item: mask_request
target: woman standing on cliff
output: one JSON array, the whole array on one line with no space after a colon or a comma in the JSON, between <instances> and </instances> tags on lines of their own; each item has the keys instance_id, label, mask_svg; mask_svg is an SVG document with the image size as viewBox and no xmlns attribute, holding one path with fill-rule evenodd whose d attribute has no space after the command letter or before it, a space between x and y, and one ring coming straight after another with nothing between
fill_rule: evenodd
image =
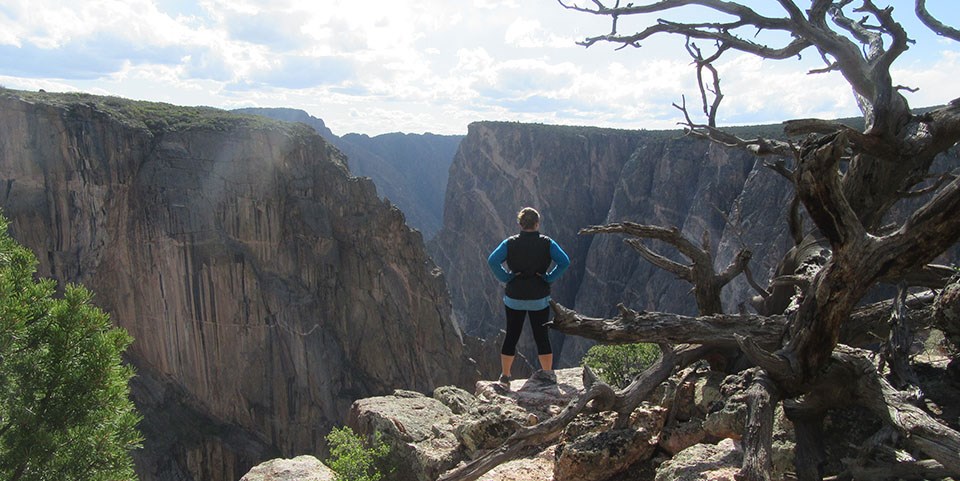
<instances>
[{"instance_id":1,"label":"woman standing on cliff","mask_svg":"<svg viewBox=\"0 0 960 481\"><path fill-rule=\"evenodd\" d=\"M488 257L488 263L496 278L506 284L504 300L506 315L506 335L501 350L501 374L498 382L509 390L511 379L510 375L518 341L522 331L524 320L528 315L537 349L541 370L537 371L532 378L551 384L556 384L556 377L552 370L553 358L546 325L549 315L550 285L562 275L570 264L569 257L555 241L539 233L540 215L536 210L526 206L516 215L521 232L502 241ZM551 262L555 266L550 270Z\"/></svg>"}]
</instances>

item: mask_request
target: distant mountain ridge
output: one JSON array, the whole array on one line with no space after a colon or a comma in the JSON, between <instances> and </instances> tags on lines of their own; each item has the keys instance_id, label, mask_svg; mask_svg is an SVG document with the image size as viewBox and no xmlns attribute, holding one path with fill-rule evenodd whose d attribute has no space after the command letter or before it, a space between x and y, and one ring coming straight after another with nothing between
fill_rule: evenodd
<instances>
[{"instance_id":1,"label":"distant mountain ridge","mask_svg":"<svg viewBox=\"0 0 960 481\"><path fill-rule=\"evenodd\" d=\"M389 200L403 211L409 225L421 231L425 239L433 238L442 225L444 193L446 189L449 168L463 135L451 135L388 133L371 137L364 134L346 134L341 137L334 134L321 119L312 116L303 110L287 108L243 108L233 112L254 115L259 115L279 120L303 123L312 127L325 139L346 155L350 171L355 175L369 177L374 181L380 196Z\"/></svg>"}]
</instances>

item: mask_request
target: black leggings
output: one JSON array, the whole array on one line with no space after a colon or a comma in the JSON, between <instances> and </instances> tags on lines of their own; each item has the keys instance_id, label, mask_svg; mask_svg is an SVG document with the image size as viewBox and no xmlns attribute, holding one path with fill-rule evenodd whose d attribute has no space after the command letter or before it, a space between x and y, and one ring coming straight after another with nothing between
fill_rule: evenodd
<instances>
[{"instance_id":1,"label":"black leggings","mask_svg":"<svg viewBox=\"0 0 960 481\"><path fill-rule=\"evenodd\" d=\"M552 354L548 333L548 329L544 324L548 321L549 311L549 307L544 309L535 311L517 310L505 306L507 324L506 335L501 350L501 354L510 356L514 356L516 352L516 347L522 331L525 317L529 314L530 322L539 355Z\"/></svg>"}]
</instances>

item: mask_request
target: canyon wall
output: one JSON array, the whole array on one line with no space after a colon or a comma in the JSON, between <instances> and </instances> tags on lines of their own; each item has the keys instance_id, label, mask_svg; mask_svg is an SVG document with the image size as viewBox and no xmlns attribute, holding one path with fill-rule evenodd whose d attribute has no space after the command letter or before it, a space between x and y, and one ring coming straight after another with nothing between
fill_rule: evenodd
<instances>
[{"instance_id":1,"label":"canyon wall","mask_svg":"<svg viewBox=\"0 0 960 481\"><path fill-rule=\"evenodd\" d=\"M126 354L139 371L132 392L144 416L145 448L135 455L140 480L235 481L256 463L274 457L320 452L328 429L342 423L353 400L401 388L425 391L444 384L470 385L476 378L475 367L463 354L462 335L453 320L442 274L425 252L420 232L409 229L400 210L380 200L370 179L350 177L342 155L308 127L203 108L188 108L79 94L48 94L0 90L0 208L11 221L11 235L38 255L40 275L88 286L101 306L136 339Z\"/></svg>"},{"instance_id":2,"label":"canyon wall","mask_svg":"<svg viewBox=\"0 0 960 481\"><path fill-rule=\"evenodd\" d=\"M570 270L552 289L553 299L590 317L616 316L618 302L635 309L693 314L697 311L690 284L650 264L623 242L623 235L577 235L578 230L587 226L624 221L678 228L692 241L709 243L717 270L725 268L742 248L754 253L750 266L756 280L766 287L783 255L793 246L786 221L793 188L785 178L764 166L764 161L739 149L728 148L675 131L628 131L492 122L472 123L452 165L446 195L444 226L429 248L446 275L455 313L465 332L492 340L503 327L502 287L489 272L485 257L505 237L517 231L515 213L525 205L537 207L544 217L541 231L557 240L572 258ZM551 338L559 367L577 365L590 342L552 332ZM725 288L722 294L725 312L738 312L755 294L741 275ZM746 137L781 135L778 125L734 128L736 134ZM942 156L931 172L946 172L960 165L956 146L949 155ZM670 247L656 241L646 241L649 248L685 265L689 261ZM536 355L529 333L521 338L521 353L531 360ZM896 222L907 209L926 199L916 199L893 211L889 221ZM955 249L941 260L954 263L960 256ZM498 348L488 346L489 356L496 357Z\"/></svg>"},{"instance_id":3,"label":"canyon wall","mask_svg":"<svg viewBox=\"0 0 960 481\"><path fill-rule=\"evenodd\" d=\"M502 288L489 272L484 259L502 238L516 232L515 212L524 205L538 207L544 218L541 231L557 240L572 258L570 270L553 288L554 300L592 316L612 316L620 302L632 308L693 314L697 310L688 284L647 263L617 235L578 236L579 228L612 222L627 221L679 228L698 243L706 234L717 255L717 265L726 265L741 245L754 250L753 270L764 281L790 243L781 220L791 191L786 182L746 153L682 135L680 131L625 131L572 127L483 122L471 125L452 166L446 197L444 227L429 248L446 273L456 316L466 332L492 339L503 327ZM565 338L554 332L552 339L559 366L576 365L590 344L581 338ZM728 290L726 300L732 307L751 294L739 285ZM653 242L650 247L679 261L685 261L673 249ZM535 353L527 335L522 338L521 349L530 359Z\"/></svg>"},{"instance_id":4,"label":"canyon wall","mask_svg":"<svg viewBox=\"0 0 960 481\"><path fill-rule=\"evenodd\" d=\"M451 166L444 207L444 226L430 245L431 255L444 270L457 318L466 333L487 339L494 338L503 327L502 287L489 272L485 259L502 239L517 232L516 213L522 206L535 206L542 214L541 232L554 238L573 259L569 270L552 288L553 298L566 305L574 305L581 284L588 274L586 260L594 238L576 235L579 229L588 225L602 223L607 217L622 169L638 146L658 135L645 132L583 127L564 127L504 122L479 122L470 125ZM521 337L520 354L533 352L530 336ZM489 357L496 358L500 348L489 346ZM553 340L555 350L561 347L562 340L558 337Z\"/></svg>"},{"instance_id":5,"label":"canyon wall","mask_svg":"<svg viewBox=\"0 0 960 481\"><path fill-rule=\"evenodd\" d=\"M351 133L340 136L335 135L321 119L311 116L302 110L286 108L247 108L233 111L240 113L263 116L280 120L304 123L312 127L326 140L331 143L347 156L347 164L352 174L371 178L376 185L379 195L396 205L404 212L408 225L421 231L426 239L432 239L442 226L443 204L449 168L463 135L451 135L391 133L373 136Z\"/></svg>"}]
</instances>

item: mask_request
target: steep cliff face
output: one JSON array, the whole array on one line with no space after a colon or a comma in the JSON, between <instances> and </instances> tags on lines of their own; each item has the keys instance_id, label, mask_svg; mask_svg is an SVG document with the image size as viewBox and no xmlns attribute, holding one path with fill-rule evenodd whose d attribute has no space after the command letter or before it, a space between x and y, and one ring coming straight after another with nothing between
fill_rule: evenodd
<instances>
[{"instance_id":1,"label":"steep cliff face","mask_svg":"<svg viewBox=\"0 0 960 481\"><path fill-rule=\"evenodd\" d=\"M751 155L707 142L684 138L667 138L643 145L635 152L623 169L605 222L627 221L668 227L677 225L688 238L699 243L706 235L714 252L734 220L730 217L731 209L744 191L744 186L756 160ZM695 314L697 309L687 283L645 261L617 235L599 235L586 259L588 274L581 285L577 298L577 308L597 315L611 315L616 313L616 303L621 301L635 309L664 310L686 314ZM647 246L678 261L684 259L669 246L648 240ZM765 204L776 212L781 204L771 191ZM785 184L780 191L790 193ZM765 172L759 172L760 177L767 177Z\"/></svg>"},{"instance_id":2,"label":"steep cliff face","mask_svg":"<svg viewBox=\"0 0 960 481\"><path fill-rule=\"evenodd\" d=\"M421 235L405 226L403 213L378 199L372 181L350 177L340 154L314 133L301 126L232 115L212 109L196 109L81 95L31 94L0 90L0 206L10 219L13 236L38 254L41 273L64 282L81 282L96 292L96 301L136 338L127 355L140 371L134 394L145 415L146 447L136 460L141 480L237 480L255 463L273 456L317 452L328 429L344 419L352 400L401 388L425 391L443 383L469 384L475 375L463 355L461 335L452 318L442 276L424 251Z\"/></svg>"},{"instance_id":3,"label":"steep cliff face","mask_svg":"<svg viewBox=\"0 0 960 481\"><path fill-rule=\"evenodd\" d=\"M774 276L777 265L792 245L786 221L793 190L787 181L749 153L671 132L630 132L500 123L472 124L452 165L446 198L444 227L429 248L446 273L455 313L467 332L489 339L503 328L502 289L486 267L485 257L502 238L516 231L514 213L525 204L538 207L544 216L542 231L554 237L572 257L570 272L553 287L553 298L589 316L608 317L616 314L618 302L637 309L694 314L698 311L689 284L645 261L617 235L577 236L577 230L590 225L624 221L678 228L694 242L708 241L718 270L727 266L741 248L752 250L751 271L763 286ZM577 364L590 344L579 338L563 338L552 332L556 359L561 367ZM725 311L735 312L755 294L741 275L722 291ZM647 246L685 265L689 261L668 246L649 240ZM745 137L778 135L776 125L740 129ZM955 152L940 159L935 172L949 171L960 163ZM528 356L534 354L528 335L521 338L521 348ZM946 261L959 258L955 250Z\"/></svg>"},{"instance_id":4,"label":"steep cliff face","mask_svg":"<svg viewBox=\"0 0 960 481\"><path fill-rule=\"evenodd\" d=\"M503 325L502 288L489 272L485 258L502 239L516 232L516 212L523 206L535 206L542 214L541 231L555 239L572 258L570 270L553 286L552 297L565 304L573 305L587 266L584 261L594 239L576 234L581 227L606 220L619 174L632 153L648 134L641 132L579 127L563 127L497 122L481 122L471 124L451 167L445 201L444 226L430 245L432 254L445 272L457 317L467 333L485 338L495 337ZM521 341L521 348L530 343L526 336Z\"/></svg>"},{"instance_id":5,"label":"steep cliff face","mask_svg":"<svg viewBox=\"0 0 960 481\"><path fill-rule=\"evenodd\" d=\"M653 267L622 242L621 236L577 236L578 229L591 225L625 220L680 228L698 242L706 232L714 249L722 244L730 251L739 246L730 214L743 196L745 185L755 183L772 196L762 204L779 215L780 198L790 192L785 186L777 186L774 174L756 170L753 156L682 136L679 132L609 131L552 126L480 123L472 125L453 164L446 197L445 224L431 250L447 277L456 314L467 332L490 338L502 327L502 289L487 271L485 257L501 238L516 231L514 213L524 205L537 206L544 216L543 232L556 238L572 257L571 271L553 287L553 298L588 315L612 316L619 301L635 308L668 310L693 314L696 310L688 284ZM576 338L553 338L560 366L576 364L589 344ZM650 246L681 261L677 254L661 245ZM728 254L724 250L718 254L718 265ZM762 249L770 238L761 237Z\"/></svg>"},{"instance_id":6,"label":"steep cliff face","mask_svg":"<svg viewBox=\"0 0 960 481\"><path fill-rule=\"evenodd\" d=\"M360 134L347 134L334 144L348 156L350 168L356 175L367 176L373 179L381 196L391 201L403 210L409 225L422 231L425 239L432 239L442 226L444 196L448 179L449 169L463 135L412 134L391 133L371 137Z\"/></svg>"},{"instance_id":7,"label":"steep cliff face","mask_svg":"<svg viewBox=\"0 0 960 481\"><path fill-rule=\"evenodd\" d=\"M240 113L259 115L285 121L302 122L312 127L324 138L347 156L349 168L354 175L370 177L374 182L381 197L388 199L403 211L409 225L421 231L426 239L434 237L442 225L443 204L449 168L463 135L412 134L394 133L379 135L372 137L360 134L348 134L338 137L321 120L301 110L285 108L247 108L234 111Z\"/></svg>"}]
</instances>

